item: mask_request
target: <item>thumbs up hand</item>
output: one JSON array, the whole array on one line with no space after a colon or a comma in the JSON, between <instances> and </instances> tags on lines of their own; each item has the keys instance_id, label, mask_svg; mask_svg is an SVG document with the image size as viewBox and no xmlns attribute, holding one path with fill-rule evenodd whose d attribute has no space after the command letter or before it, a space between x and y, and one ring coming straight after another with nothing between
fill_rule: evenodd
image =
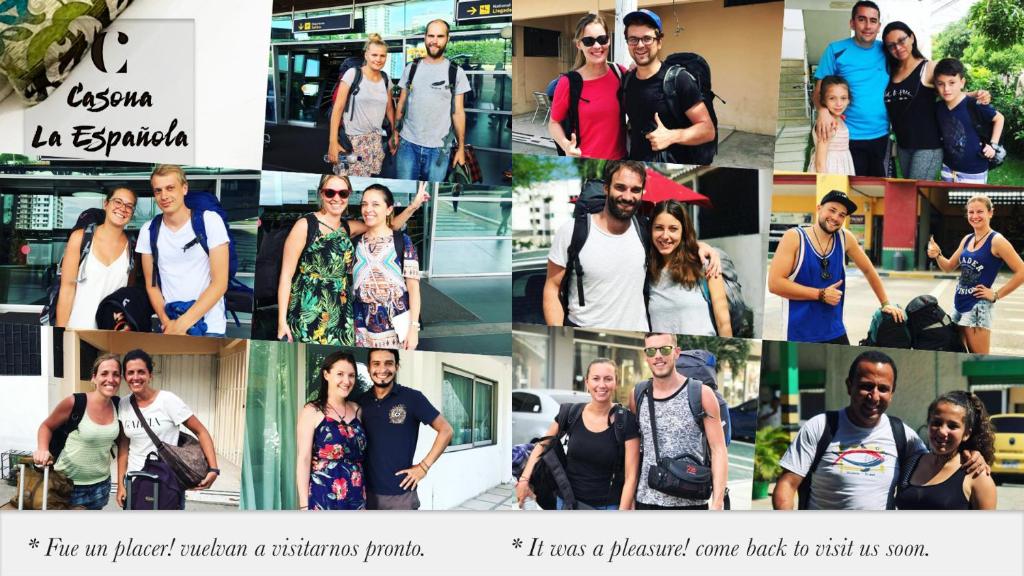
<instances>
[{"instance_id":1,"label":"thumbs up hand","mask_svg":"<svg viewBox=\"0 0 1024 576\"><path fill-rule=\"evenodd\" d=\"M928 257L933 259L937 258L941 256L941 252L940 248L934 240L934 236L930 236L928 241L927 252Z\"/></svg>"},{"instance_id":2,"label":"thumbs up hand","mask_svg":"<svg viewBox=\"0 0 1024 576\"><path fill-rule=\"evenodd\" d=\"M565 148L566 155L572 157L581 157L582 153L580 149L577 144L577 138L575 133L573 133L567 143L567 145Z\"/></svg>"},{"instance_id":3,"label":"thumbs up hand","mask_svg":"<svg viewBox=\"0 0 1024 576\"><path fill-rule=\"evenodd\" d=\"M663 124L658 113L655 113L654 119L657 127L646 135L646 137L650 144L653 151L660 151L665 149L675 143L675 131L667 128Z\"/></svg>"},{"instance_id":4,"label":"thumbs up hand","mask_svg":"<svg viewBox=\"0 0 1024 576\"><path fill-rule=\"evenodd\" d=\"M829 305L834 306L838 305L842 298L843 292L838 287L843 284L843 280L840 280L835 283L821 290L819 300Z\"/></svg>"}]
</instances>

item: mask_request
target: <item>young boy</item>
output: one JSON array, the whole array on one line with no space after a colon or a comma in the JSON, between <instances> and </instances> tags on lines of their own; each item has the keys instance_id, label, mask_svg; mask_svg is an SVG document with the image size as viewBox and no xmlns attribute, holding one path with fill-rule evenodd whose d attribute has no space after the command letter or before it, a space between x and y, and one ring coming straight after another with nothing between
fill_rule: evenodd
<instances>
[{"instance_id":1,"label":"young boy","mask_svg":"<svg viewBox=\"0 0 1024 576\"><path fill-rule=\"evenodd\" d=\"M934 83L941 100L936 103L936 113L943 140L944 150L941 174L943 181L986 184L989 165L988 160L999 154L1006 155L999 143L1005 118L990 105L981 105L964 93L965 81L965 69L962 63L956 59L948 58L939 61L934 68ZM991 122L991 136L986 135Z\"/></svg>"}]
</instances>

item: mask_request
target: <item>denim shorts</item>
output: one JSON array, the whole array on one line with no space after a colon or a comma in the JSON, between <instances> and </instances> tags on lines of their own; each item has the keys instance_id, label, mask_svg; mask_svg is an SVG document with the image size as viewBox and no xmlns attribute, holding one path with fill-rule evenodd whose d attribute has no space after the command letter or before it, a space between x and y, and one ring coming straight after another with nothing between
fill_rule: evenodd
<instances>
[{"instance_id":1,"label":"denim shorts","mask_svg":"<svg viewBox=\"0 0 1024 576\"><path fill-rule=\"evenodd\" d=\"M592 506L584 504L585 508L581 509L608 510L618 510L618 504L610 504L603 506ZM565 505L563 500L560 496L556 496L556 500L557 510L564 510Z\"/></svg>"},{"instance_id":2,"label":"denim shorts","mask_svg":"<svg viewBox=\"0 0 1024 576\"><path fill-rule=\"evenodd\" d=\"M109 478L98 483L87 485L75 485L70 498L69 505L72 507L83 507L89 510L102 510L109 500L111 488L111 481Z\"/></svg>"},{"instance_id":3,"label":"denim shorts","mask_svg":"<svg viewBox=\"0 0 1024 576\"><path fill-rule=\"evenodd\" d=\"M992 314L993 302L986 300L979 300L972 309L962 314L954 310L952 318L955 323L960 326L967 327L992 329Z\"/></svg>"}]
</instances>

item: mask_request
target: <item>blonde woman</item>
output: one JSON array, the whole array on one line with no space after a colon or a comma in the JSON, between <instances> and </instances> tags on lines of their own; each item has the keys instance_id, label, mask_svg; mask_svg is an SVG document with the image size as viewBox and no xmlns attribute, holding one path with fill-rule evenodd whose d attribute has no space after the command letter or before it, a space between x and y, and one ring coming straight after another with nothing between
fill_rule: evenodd
<instances>
[{"instance_id":1,"label":"blonde woman","mask_svg":"<svg viewBox=\"0 0 1024 576\"><path fill-rule=\"evenodd\" d=\"M379 174L385 154L383 149L381 128L386 117L395 135L389 143L392 155L397 148L397 133L394 129L395 108L390 93L390 85L387 75L382 71L387 61L388 47L379 34L370 34L364 48L365 65L348 69L340 80L330 119L328 159L333 164L338 163L339 156L355 155L359 158L342 169L340 173L355 176L369 176ZM349 142L343 144L343 134Z\"/></svg>"}]
</instances>

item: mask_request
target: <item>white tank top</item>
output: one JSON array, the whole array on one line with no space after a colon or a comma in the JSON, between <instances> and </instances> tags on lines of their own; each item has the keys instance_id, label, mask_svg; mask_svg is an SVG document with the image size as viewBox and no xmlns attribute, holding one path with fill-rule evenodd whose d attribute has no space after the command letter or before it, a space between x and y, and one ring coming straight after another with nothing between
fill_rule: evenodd
<instances>
[{"instance_id":1,"label":"white tank top","mask_svg":"<svg viewBox=\"0 0 1024 576\"><path fill-rule=\"evenodd\" d=\"M129 261L128 243L125 248L115 261L108 266L103 265L95 256L93 251L89 252L80 266L85 268L78 277L84 279L77 284L72 310L66 328L75 329L97 329L97 323L95 318L99 303L108 295L127 285Z\"/></svg>"}]
</instances>

